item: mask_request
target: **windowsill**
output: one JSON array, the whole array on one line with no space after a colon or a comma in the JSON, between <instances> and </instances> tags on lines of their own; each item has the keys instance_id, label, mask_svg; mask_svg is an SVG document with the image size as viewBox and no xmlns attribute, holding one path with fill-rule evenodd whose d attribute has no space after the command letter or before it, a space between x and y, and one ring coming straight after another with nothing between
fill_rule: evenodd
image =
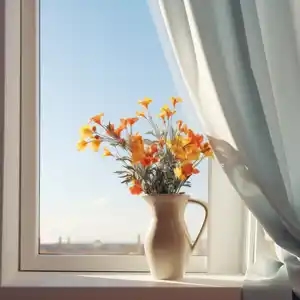
<instances>
[{"instance_id":1,"label":"windowsill","mask_svg":"<svg viewBox=\"0 0 300 300\"><path fill-rule=\"evenodd\" d=\"M19 272L12 282L5 284L6 287L18 286L21 287L81 287L210 287L214 288L219 287L231 287L240 288L243 282L243 275L230 276L220 275L209 275L200 273L196 274L190 273L185 275L184 279L178 281L156 280L152 278L150 274L142 273L74 273L52 272Z\"/></svg>"},{"instance_id":2,"label":"windowsill","mask_svg":"<svg viewBox=\"0 0 300 300\"><path fill-rule=\"evenodd\" d=\"M192 300L222 300L226 299L231 300L241 300L241 287L243 283L243 276L228 276L197 274L187 274L182 281L169 281L153 280L149 274L131 274L127 273L121 274L81 273L35 272L18 272L17 276L12 280L3 284L3 288L0 288L0 299L17 299L26 298L35 300L44 299L50 300L65 299L79 300L98 299L136 299L151 300L155 299Z\"/></svg>"}]
</instances>

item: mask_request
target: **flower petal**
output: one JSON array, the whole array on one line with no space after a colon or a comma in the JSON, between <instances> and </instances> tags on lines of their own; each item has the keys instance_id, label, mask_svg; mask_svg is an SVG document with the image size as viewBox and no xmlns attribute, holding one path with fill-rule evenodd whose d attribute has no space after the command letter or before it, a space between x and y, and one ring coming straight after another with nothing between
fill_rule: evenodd
<instances>
[{"instance_id":1,"label":"flower petal","mask_svg":"<svg viewBox=\"0 0 300 300\"><path fill-rule=\"evenodd\" d=\"M103 156L113 156L113 155L108 148L105 147L104 150Z\"/></svg>"},{"instance_id":2,"label":"flower petal","mask_svg":"<svg viewBox=\"0 0 300 300\"><path fill-rule=\"evenodd\" d=\"M137 111L136 114L138 117L145 117L145 113L141 111Z\"/></svg>"},{"instance_id":3,"label":"flower petal","mask_svg":"<svg viewBox=\"0 0 300 300\"><path fill-rule=\"evenodd\" d=\"M80 135L82 139L92 138L90 137L92 137L94 132L93 133L93 128L89 125L85 125L81 127L80 130Z\"/></svg>"},{"instance_id":4,"label":"flower petal","mask_svg":"<svg viewBox=\"0 0 300 300\"><path fill-rule=\"evenodd\" d=\"M138 103L139 104L146 108L147 110L150 103L152 103L152 99L145 97L147 98L142 99L144 100L139 100Z\"/></svg>"},{"instance_id":5,"label":"flower petal","mask_svg":"<svg viewBox=\"0 0 300 300\"><path fill-rule=\"evenodd\" d=\"M84 140L81 140L77 142L77 150L80 151L84 150L88 144L88 142Z\"/></svg>"},{"instance_id":6,"label":"flower petal","mask_svg":"<svg viewBox=\"0 0 300 300\"><path fill-rule=\"evenodd\" d=\"M181 103L182 102L182 98L178 97L172 97L171 100L173 106L175 109L175 107L177 103Z\"/></svg>"},{"instance_id":7,"label":"flower petal","mask_svg":"<svg viewBox=\"0 0 300 300\"><path fill-rule=\"evenodd\" d=\"M101 125L102 118L104 115L104 113L100 113L100 114L94 116L89 120L92 121L97 124L100 125Z\"/></svg>"},{"instance_id":8,"label":"flower petal","mask_svg":"<svg viewBox=\"0 0 300 300\"><path fill-rule=\"evenodd\" d=\"M133 187L132 185L129 189L132 195L138 195L142 193L143 191L142 187L139 181L137 180L135 180L131 183L133 183Z\"/></svg>"},{"instance_id":9,"label":"flower petal","mask_svg":"<svg viewBox=\"0 0 300 300\"><path fill-rule=\"evenodd\" d=\"M101 145L101 140L96 138L95 138L91 140L90 143L91 147L93 151L97 152L99 151L100 143Z\"/></svg>"}]
</instances>

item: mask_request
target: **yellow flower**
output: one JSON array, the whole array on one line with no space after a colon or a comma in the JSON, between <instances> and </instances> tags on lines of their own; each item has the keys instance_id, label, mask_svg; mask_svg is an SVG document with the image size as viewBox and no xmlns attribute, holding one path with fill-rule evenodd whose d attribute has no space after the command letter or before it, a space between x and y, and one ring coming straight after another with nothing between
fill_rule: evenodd
<instances>
[{"instance_id":1,"label":"yellow flower","mask_svg":"<svg viewBox=\"0 0 300 300\"><path fill-rule=\"evenodd\" d=\"M143 137L137 134L130 137L130 144L132 155L132 163L135 164L140 162L144 157L144 143L142 138Z\"/></svg>"},{"instance_id":2,"label":"yellow flower","mask_svg":"<svg viewBox=\"0 0 300 300\"><path fill-rule=\"evenodd\" d=\"M175 147L179 147L183 148L184 147L190 143L190 140L187 138L183 136L175 136L173 139L167 142L167 145L171 148L175 146Z\"/></svg>"},{"instance_id":3,"label":"yellow flower","mask_svg":"<svg viewBox=\"0 0 300 300\"><path fill-rule=\"evenodd\" d=\"M105 146L103 156L113 156L113 155L109 150L109 148L108 150Z\"/></svg>"},{"instance_id":4,"label":"yellow flower","mask_svg":"<svg viewBox=\"0 0 300 300\"><path fill-rule=\"evenodd\" d=\"M101 142L100 138L93 138L90 142L91 147L93 151L98 152Z\"/></svg>"},{"instance_id":5,"label":"yellow flower","mask_svg":"<svg viewBox=\"0 0 300 300\"><path fill-rule=\"evenodd\" d=\"M101 125L102 118L104 115L104 113L100 113L100 114L94 116L89 120L95 122L96 124Z\"/></svg>"},{"instance_id":6,"label":"yellow flower","mask_svg":"<svg viewBox=\"0 0 300 300\"><path fill-rule=\"evenodd\" d=\"M184 149L186 142L184 138L180 136L176 136L175 138L170 141L167 141L167 145L171 150L174 155L178 160L182 161L186 160L186 153Z\"/></svg>"},{"instance_id":7,"label":"yellow flower","mask_svg":"<svg viewBox=\"0 0 300 300\"><path fill-rule=\"evenodd\" d=\"M166 112L171 110L170 109L168 105L164 105L161 109L161 113L162 112L168 113Z\"/></svg>"},{"instance_id":8,"label":"yellow flower","mask_svg":"<svg viewBox=\"0 0 300 300\"><path fill-rule=\"evenodd\" d=\"M93 128L89 125L85 125L81 127L80 130L80 134L82 139L92 138L90 137L92 137L94 132L93 133Z\"/></svg>"},{"instance_id":9,"label":"yellow flower","mask_svg":"<svg viewBox=\"0 0 300 300\"><path fill-rule=\"evenodd\" d=\"M183 149L182 147L178 146L172 146L172 152L176 158L177 159L181 161L185 161L186 159L186 153Z\"/></svg>"},{"instance_id":10,"label":"yellow flower","mask_svg":"<svg viewBox=\"0 0 300 300\"><path fill-rule=\"evenodd\" d=\"M167 142L168 147L169 147L176 158L182 162L191 161L199 159L201 152L201 150L196 144L190 143L190 139L187 137L180 136L176 136L175 138L170 141Z\"/></svg>"},{"instance_id":11,"label":"yellow flower","mask_svg":"<svg viewBox=\"0 0 300 300\"><path fill-rule=\"evenodd\" d=\"M139 104L146 108L147 110L149 105L152 101L151 99L146 97L147 98L142 99L144 100L139 100L138 103Z\"/></svg>"},{"instance_id":12,"label":"yellow flower","mask_svg":"<svg viewBox=\"0 0 300 300\"><path fill-rule=\"evenodd\" d=\"M159 115L159 116L162 120L165 124L166 113L165 112L161 112Z\"/></svg>"},{"instance_id":13,"label":"yellow flower","mask_svg":"<svg viewBox=\"0 0 300 300\"><path fill-rule=\"evenodd\" d=\"M175 168L174 171L175 176L179 179L181 180L185 180L188 177L194 174L198 174L199 172L199 170L195 168L194 168L192 163L185 163L180 166Z\"/></svg>"},{"instance_id":14,"label":"yellow flower","mask_svg":"<svg viewBox=\"0 0 300 300\"><path fill-rule=\"evenodd\" d=\"M77 142L77 150L80 151L84 150L88 144L88 142L84 140L81 140Z\"/></svg>"},{"instance_id":15,"label":"yellow flower","mask_svg":"<svg viewBox=\"0 0 300 300\"><path fill-rule=\"evenodd\" d=\"M186 160L189 161L198 160L200 156L201 152L201 151L197 146L193 144L190 144L185 147L186 156Z\"/></svg>"},{"instance_id":16,"label":"yellow flower","mask_svg":"<svg viewBox=\"0 0 300 300\"><path fill-rule=\"evenodd\" d=\"M141 112L137 111L136 114L138 117L145 117L145 113L143 112Z\"/></svg>"},{"instance_id":17,"label":"yellow flower","mask_svg":"<svg viewBox=\"0 0 300 300\"><path fill-rule=\"evenodd\" d=\"M169 107L167 106L169 105L164 105L161 109L161 115L163 115L168 118L168 119L176 113L176 111L175 110L171 111Z\"/></svg>"},{"instance_id":18,"label":"yellow flower","mask_svg":"<svg viewBox=\"0 0 300 300\"><path fill-rule=\"evenodd\" d=\"M177 103L181 103L182 101L183 100L179 97L172 97L171 100L173 106L175 109L175 107Z\"/></svg>"},{"instance_id":19,"label":"yellow flower","mask_svg":"<svg viewBox=\"0 0 300 300\"><path fill-rule=\"evenodd\" d=\"M181 180L185 180L186 178L184 174L183 175L181 167L177 167L174 169L174 173L177 178Z\"/></svg>"}]
</instances>

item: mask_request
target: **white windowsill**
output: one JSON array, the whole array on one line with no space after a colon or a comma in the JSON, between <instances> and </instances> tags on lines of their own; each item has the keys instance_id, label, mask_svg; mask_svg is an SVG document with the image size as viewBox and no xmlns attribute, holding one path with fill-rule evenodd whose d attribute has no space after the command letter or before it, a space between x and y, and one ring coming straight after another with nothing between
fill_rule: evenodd
<instances>
[{"instance_id":1,"label":"white windowsill","mask_svg":"<svg viewBox=\"0 0 300 300\"><path fill-rule=\"evenodd\" d=\"M77 273L49 272L19 272L10 280L3 283L0 289L0 299L27 299L38 300L42 299L47 300L69 299L76 300L116 299L149 300L164 300L168 299L177 300L242 300L242 288L244 281L244 275L222 275L194 274L190 273L186 275L184 279L180 281L173 281L153 280L149 274L119 273ZM292 288L287 280L269 278L262 281L260 280L253 285L257 292L265 292L276 287L276 293L281 293L283 299L290 299Z\"/></svg>"},{"instance_id":2,"label":"white windowsill","mask_svg":"<svg viewBox=\"0 0 300 300\"><path fill-rule=\"evenodd\" d=\"M182 281L165 281L153 280L150 275L144 274L114 273L116 274L86 273L38 272L18 272L12 279L2 283L2 288L0 288L0 299L45 299L49 300L66 299L78 300L111 299L130 299L134 300L138 299L149 300L158 299L191 300L242 300L241 289L243 282L243 276L228 276L197 274L187 274Z\"/></svg>"},{"instance_id":3,"label":"white windowsill","mask_svg":"<svg viewBox=\"0 0 300 300\"><path fill-rule=\"evenodd\" d=\"M184 279L179 281L156 280L151 277L150 274L128 273L75 273L53 272L18 272L16 276L11 280L2 285L6 287L89 287L207 287L215 288L222 287L232 287L239 288L243 285L244 275L229 276L221 275L193 274L192 273L186 274Z\"/></svg>"}]
</instances>

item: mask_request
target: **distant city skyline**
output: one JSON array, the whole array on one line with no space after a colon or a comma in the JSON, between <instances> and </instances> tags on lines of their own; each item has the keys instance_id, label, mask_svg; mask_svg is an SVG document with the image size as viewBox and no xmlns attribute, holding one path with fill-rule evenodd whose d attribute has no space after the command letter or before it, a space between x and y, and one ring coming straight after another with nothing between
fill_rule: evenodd
<instances>
[{"instance_id":1,"label":"distant city skyline","mask_svg":"<svg viewBox=\"0 0 300 300\"><path fill-rule=\"evenodd\" d=\"M145 255L144 244L138 236L136 242L110 243L103 243L98 240L88 243L73 243L69 240L65 241L60 240L55 243L44 243L40 244L39 253L44 254L72 254L78 255L82 254L101 255L114 255L118 254L125 255L123 254L134 255ZM193 252L194 255L207 255L207 241L208 240L204 239L199 241L196 247Z\"/></svg>"},{"instance_id":2,"label":"distant city skyline","mask_svg":"<svg viewBox=\"0 0 300 300\"><path fill-rule=\"evenodd\" d=\"M119 118L134 116L139 107L137 101L146 96L153 99L150 109L153 115L157 115L160 107L168 102L171 96L181 96L185 101L178 109L177 118L184 119L194 130L201 131L199 120L185 92L178 93L162 49L146 0L119 1L115 0L40 0L40 105L41 113L40 144L40 243L55 243L60 236L69 237L74 242L90 242L98 239L106 243L135 241L137 234L141 234L142 241L151 221L151 212L145 201L140 197L132 196L113 172L121 167L112 159L102 157L103 147L98 154L88 150L83 153L76 152L76 144L79 137L78 130L92 116L100 112L105 112L104 121L118 122ZM193 187L187 191L197 198L207 199L207 162L200 167L201 173L192 179ZM203 211L195 205L189 205L186 214L187 223L192 236L196 236L203 220ZM149 130L142 119L135 128L142 133Z\"/></svg>"}]
</instances>

